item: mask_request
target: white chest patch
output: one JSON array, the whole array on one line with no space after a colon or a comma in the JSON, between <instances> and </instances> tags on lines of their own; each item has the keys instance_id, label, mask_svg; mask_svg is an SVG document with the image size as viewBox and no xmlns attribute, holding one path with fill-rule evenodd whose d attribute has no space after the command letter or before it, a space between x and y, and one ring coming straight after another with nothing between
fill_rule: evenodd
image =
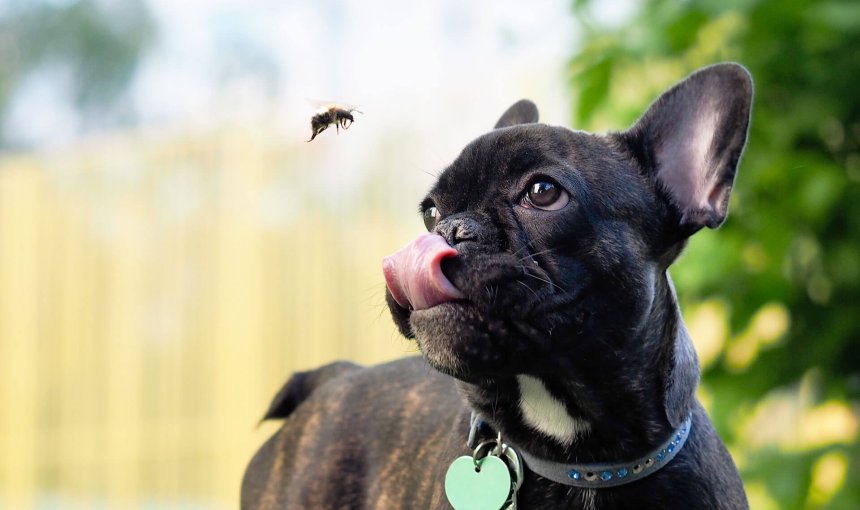
<instances>
[{"instance_id":1,"label":"white chest patch","mask_svg":"<svg viewBox=\"0 0 860 510\"><path fill-rule=\"evenodd\" d=\"M520 408L526 424L564 444L570 444L581 434L589 430L590 426L587 422L575 419L569 415L562 402L551 395L543 383L537 378L526 375L517 375L520 391Z\"/></svg>"}]
</instances>

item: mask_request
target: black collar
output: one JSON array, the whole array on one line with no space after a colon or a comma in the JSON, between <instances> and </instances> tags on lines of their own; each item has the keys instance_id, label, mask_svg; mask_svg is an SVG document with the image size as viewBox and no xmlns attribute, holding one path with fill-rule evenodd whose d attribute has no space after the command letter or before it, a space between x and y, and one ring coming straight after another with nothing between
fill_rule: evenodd
<instances>
[{"instance_id":1,"label":"black collar","mask_svg":"<svg viewBox=\"0 0 860 510\"><path fill-rule=\"evenodd\" d=\"M652 474L668 464L683 447L690 433L692 424L692 415L689 415L682 425L674 431L670 437L659 446L644 456L630 461L577 464L560 463L539 458L519 447L509 444L522 458L529 469L539 475L555 482L571 486L586 488L605 488L623 485L639 480ZM473 412L467 445L473 449L481 437L496 436L489 425L477 414Z\"/></svg>"}]
</instances>

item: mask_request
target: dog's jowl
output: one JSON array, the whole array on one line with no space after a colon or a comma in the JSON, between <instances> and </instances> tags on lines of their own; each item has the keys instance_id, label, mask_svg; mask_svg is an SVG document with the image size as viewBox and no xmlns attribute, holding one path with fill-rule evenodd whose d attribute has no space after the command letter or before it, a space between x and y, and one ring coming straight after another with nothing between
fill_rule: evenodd
<instances>
[{"instance_id":1,"label":"dog's jowl","mask_svg":"<svg viewBox=\"0 0 860 510\"><path fill-rule=\"evenodd\" d=\"M242 506L246 509L378 509L507 508L536 509L747 508L739 473L695 395L699 374L695 351L681 318L668 269L692 235L703 227L716 228L724 221L735 174L745 145L752 98L752 80L744 68L735 64L720 64L697 71L661 95L634 126L622 132L599 135L541 124L534 104L522 100L507 110L490 132L471 142L444 172L421 203L428 231L383 261L389 307L399 330L417 343L421 356L367 368L342 362L293 376L274 400L266 418L287 418L282 428L256 453L243 479Z\"/></svg>"}]
</instances>

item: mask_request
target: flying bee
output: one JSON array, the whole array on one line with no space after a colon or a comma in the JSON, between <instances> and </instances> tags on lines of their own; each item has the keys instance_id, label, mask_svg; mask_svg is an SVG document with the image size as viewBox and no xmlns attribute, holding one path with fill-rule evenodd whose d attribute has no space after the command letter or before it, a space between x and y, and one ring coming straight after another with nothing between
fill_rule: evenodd
<instances>
[{"instance_id":1,"label":"flying bee","mask_svg":"<svg viewBox=\"0 0 860 510\"><path fill-rule=\"evenodd\" d=\"M308 142L312 141L316 136L333 124L335 125L338 133L340 128L348 129L354 121L353 112L363 113L356 109L337 104L326 105L314 115L311 120L312 135Z\"/></svg>"}]
</instances>

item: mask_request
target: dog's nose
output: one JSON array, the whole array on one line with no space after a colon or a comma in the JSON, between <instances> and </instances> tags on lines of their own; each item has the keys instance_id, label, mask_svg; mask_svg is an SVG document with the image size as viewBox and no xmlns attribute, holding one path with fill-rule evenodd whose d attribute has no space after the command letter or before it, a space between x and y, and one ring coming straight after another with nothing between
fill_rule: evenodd
<instances>
[{"instance_id":1,"label":"dog's nose","mask_svg":"<svg viewBox=\"0 0 860 510\"><path fill-rule=\"evenodd\" d=\"M486 226L487 221L471 215L461 213L450 216L441 220L433 231L444 238L453 247L465 242L472 241L480 243L488 241L489 233Z\"/></svg>"}]
</instances>

